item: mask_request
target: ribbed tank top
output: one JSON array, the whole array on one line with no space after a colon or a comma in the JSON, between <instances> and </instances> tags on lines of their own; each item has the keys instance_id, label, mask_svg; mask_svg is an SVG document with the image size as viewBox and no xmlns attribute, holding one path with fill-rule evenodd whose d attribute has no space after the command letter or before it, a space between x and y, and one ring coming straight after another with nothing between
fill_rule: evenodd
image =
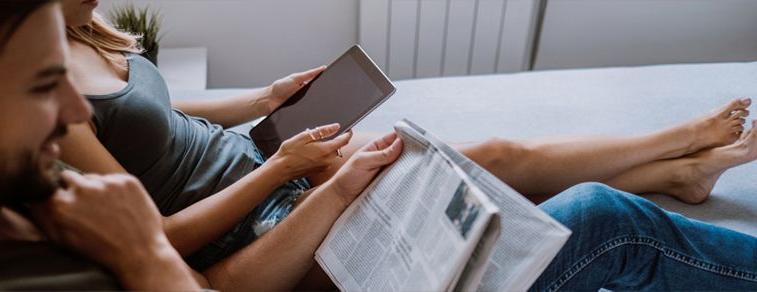
<instances>
[{"instance_id":1,"label":"ribbed tank top","mask_svg":"<svg viewBox=\"0 0 757 292\"><path fill-rule=\"evenodd\" d=\"M87 97L93 106L97 138L126 170L139 178L155 201L163 215L168 216L198 201L223 189L252 171L265 161L248 136L230 131L225 131L221 126L211 123L205 119L189 116L171 107L169 92L165 82L156 67L143 57L135 55L127 56L129 69L127 86L121 90L112 94Z\"/></svg>"}]
</instances>

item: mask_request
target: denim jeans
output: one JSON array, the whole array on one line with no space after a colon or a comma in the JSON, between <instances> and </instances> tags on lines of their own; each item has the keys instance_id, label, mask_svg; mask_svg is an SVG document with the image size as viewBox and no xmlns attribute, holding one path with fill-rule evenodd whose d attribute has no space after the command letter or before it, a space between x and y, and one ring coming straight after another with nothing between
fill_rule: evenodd
<instances>
[{"instance_id":1,"label":"denim jeans","mask_svg":"<svg viewBox=\"0 0 757 292\"><path fill-rule=\"evenodd\" d=\"M538 206L574 232L566 244L532 287L532 291L583 290L596 291L601 288L613 290L642 290L653 291L686 290L730 290L757 291L757 238L752 236L684 217L679 214L665 211L646 199L596 183L587 183L573 187Z\"/></svg>"}]
</instances>

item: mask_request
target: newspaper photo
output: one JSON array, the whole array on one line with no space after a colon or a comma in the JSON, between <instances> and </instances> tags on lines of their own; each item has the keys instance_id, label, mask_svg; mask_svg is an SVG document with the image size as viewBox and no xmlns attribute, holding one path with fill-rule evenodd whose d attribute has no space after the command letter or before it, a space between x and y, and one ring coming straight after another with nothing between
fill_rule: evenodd
<instances>
[{"instance_id":1,"label":"newspaper photo","mask_svg":"<svg viewBox=\"0 0 757 292\"><path fill-rule=\"evenodd\" d=\"M338 219L316 253L315 259L342 291L474 291L519 291L528 289L557 253L570 235L569 231L511 188L453 149L409 121L403 119L394 126L404 144L403 152L396 162L382 171L377 177Z\"/></svg>"}]
</instances>

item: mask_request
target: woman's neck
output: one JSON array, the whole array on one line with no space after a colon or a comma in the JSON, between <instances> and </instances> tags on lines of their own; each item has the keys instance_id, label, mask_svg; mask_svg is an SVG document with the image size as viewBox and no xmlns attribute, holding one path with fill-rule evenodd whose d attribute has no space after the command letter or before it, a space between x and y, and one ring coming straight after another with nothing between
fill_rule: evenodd
<instances>
[{"instance_id":1,"label":"woman's neck","mask_svg":"<svg viewBox=\"0 0 757 292\"><path fill-rule=\"evenodd\" d=\"M126 87L128 80L128 68L126 65L126 58L122 55L117 55L125 64L122 66L116 66L102 56L94 49L88 45L75 41L69 41L71 56L70 70L73 83L82 94L89 95L104 95L116 92Z\"/></svg>"}]
</instances>

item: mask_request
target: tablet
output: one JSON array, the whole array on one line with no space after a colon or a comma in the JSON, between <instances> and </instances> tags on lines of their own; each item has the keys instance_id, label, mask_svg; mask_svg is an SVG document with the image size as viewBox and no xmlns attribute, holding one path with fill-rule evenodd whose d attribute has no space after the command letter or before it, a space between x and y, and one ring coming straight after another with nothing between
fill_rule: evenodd
<instances>
[{"instance_id":1,"label":"tablet","mask_svg":"<svg viewBox=\"0 0 757 292\"><path fill-rule=\"evenodd\" d=\"M396 90L395 86L358 45L355 45L328 66L326 70L317 76L297 92L250 131L250 137L266 158L272 156L278 149L282 142L309 128L313 129L317 127L333 123L339 123L341 127L335 137L349 130L362 119L390 97Z\"/></svg>"}]
</instances>

